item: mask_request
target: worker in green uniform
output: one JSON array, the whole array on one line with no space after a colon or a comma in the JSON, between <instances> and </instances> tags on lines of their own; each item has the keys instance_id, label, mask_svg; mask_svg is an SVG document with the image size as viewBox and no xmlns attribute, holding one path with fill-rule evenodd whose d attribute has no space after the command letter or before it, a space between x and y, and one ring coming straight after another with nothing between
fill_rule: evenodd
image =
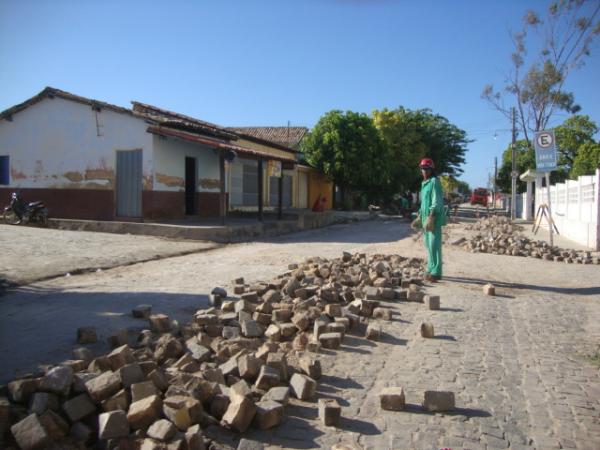
<instances>
[{"instance_id":1,"label":"worker in green uniform","mask_svg":"<svg viewBox=\"0 0 600 450\"><path fill-rule=\"evenodd\" d=\"M420 220L423 225L424 241L428 255L425 280L433 282L440 280L442 276L442 226L445 225L445 218L442 186L435 174L435 168L433 160L429 158L423 158L420 163L420 167L423 178L420 195L420 199L421 203L419 211Z\"/></svg>"}]
</instances>

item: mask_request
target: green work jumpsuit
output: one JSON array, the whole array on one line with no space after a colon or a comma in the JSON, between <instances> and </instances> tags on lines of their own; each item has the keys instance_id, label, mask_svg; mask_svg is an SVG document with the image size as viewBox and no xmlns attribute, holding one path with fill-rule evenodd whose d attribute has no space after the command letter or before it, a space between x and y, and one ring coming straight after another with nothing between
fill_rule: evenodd
<instances>
[{"instance_id":1,"label":"green work jumpsuit","mask_svg":"<svg viewBox=\"0 0 600 450\"><path fill-rule=\"evenodd\" d=\"M445 222L443 195L441 183L437 177L433 176L422 182L420 197L421 204L419 214L424 227L428 216L433 212L435 219L435 226L433 232L424 231L424 241L428 254L428 258L426 271L432 275L438 277L442 277L442 234L441 229Z\"/></svg>"}]
</instances>

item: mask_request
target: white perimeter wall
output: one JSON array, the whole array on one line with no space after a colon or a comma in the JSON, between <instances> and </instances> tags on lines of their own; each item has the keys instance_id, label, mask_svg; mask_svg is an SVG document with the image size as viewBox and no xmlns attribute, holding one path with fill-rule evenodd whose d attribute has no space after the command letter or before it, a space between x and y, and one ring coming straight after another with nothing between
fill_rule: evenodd
<instances>
[{"instance_id":1,"label":"white perimeter wall","mask_svg":"<svg viewBox=\"0 0 600 450\"><path fill-rule=\"evenodd\" d=\"M145 131L148 126L145 121L127 114L104 109L97 113L100 133L96 124L96 115L91 106L56 97L52 99L47 98L13 115L13 121L0 120L0 155L9 155L11 173L9 186L28 188L98 188L113 189L116 160L116 150L128 150L143 149L143 173L146 178L152 175L152 136ZM112 172L113 182L110 178Z\"/></svg>"},{"instance_id":2,"label":"white perimeter wall","mask_svg":"<svg viewBox=\"0 0 600 450\"><path fill-rule=\"evenodd\" d=\"M599 209L600 169L596 169L596 175L580 177L576 180L568 180L564 183L559 183L550 187L551 210L553 219L557 226L559 233L567 238L596 250L600 250ZM536 188L536 208L543 203L548 203L547 188ZM541 225L548 229L547 222L543 221Z\"/></svg>"},{"instance_id":3,"label":"white perimeter wall","mask_svg":"<svg viewBox=\"0 0 600 450\"><path fill-rule=\"evenodd\" d=\"M154 136L154 169L155 173L154 184L154 189L162 191L185 191L185 157L191 157L196 158L196 183L198 192L220 192L219 183L220 176L219 171L219 157L213 149L203 145L189 142L170 137L165 138L158 136Z\"/></svg>"}]
</instances>

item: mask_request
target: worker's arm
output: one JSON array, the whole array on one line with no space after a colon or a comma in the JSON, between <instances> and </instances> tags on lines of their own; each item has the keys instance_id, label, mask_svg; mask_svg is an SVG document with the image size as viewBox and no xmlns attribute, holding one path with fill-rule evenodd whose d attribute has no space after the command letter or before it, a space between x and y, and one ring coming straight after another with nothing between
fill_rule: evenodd
<instances>
[{"instance_id":1,"label":"worker's arm","mask_svg":"<svg viewBox=\"0 0 600 450\"><path fill-rule=\"evenodd\" d=\"M439 215L439 212L443 210L443 195L440 180L435 176L432 181L433 185L431 191L431 203L429 211L429 215Z\"/></svg>"}]
</instances>

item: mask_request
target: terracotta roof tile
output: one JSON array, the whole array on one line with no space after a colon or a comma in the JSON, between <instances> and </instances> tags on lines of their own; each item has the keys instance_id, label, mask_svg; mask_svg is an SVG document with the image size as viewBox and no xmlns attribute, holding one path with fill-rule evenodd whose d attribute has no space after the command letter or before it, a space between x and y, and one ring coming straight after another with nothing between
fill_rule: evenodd
<instances>
[{"instance_id":1,"label":"terracotta roof tile","mask_svg":"<svg viewBox=\"0 0 600 450\"><path fill-rule=\"evenodd\" d=\"M227 129L234 132L274 143L293 149L298 149L299 143L307 132L309 128L296 126L292 127L280 126L282 127L228 127Z\"/></svg>"}]
</instances>

